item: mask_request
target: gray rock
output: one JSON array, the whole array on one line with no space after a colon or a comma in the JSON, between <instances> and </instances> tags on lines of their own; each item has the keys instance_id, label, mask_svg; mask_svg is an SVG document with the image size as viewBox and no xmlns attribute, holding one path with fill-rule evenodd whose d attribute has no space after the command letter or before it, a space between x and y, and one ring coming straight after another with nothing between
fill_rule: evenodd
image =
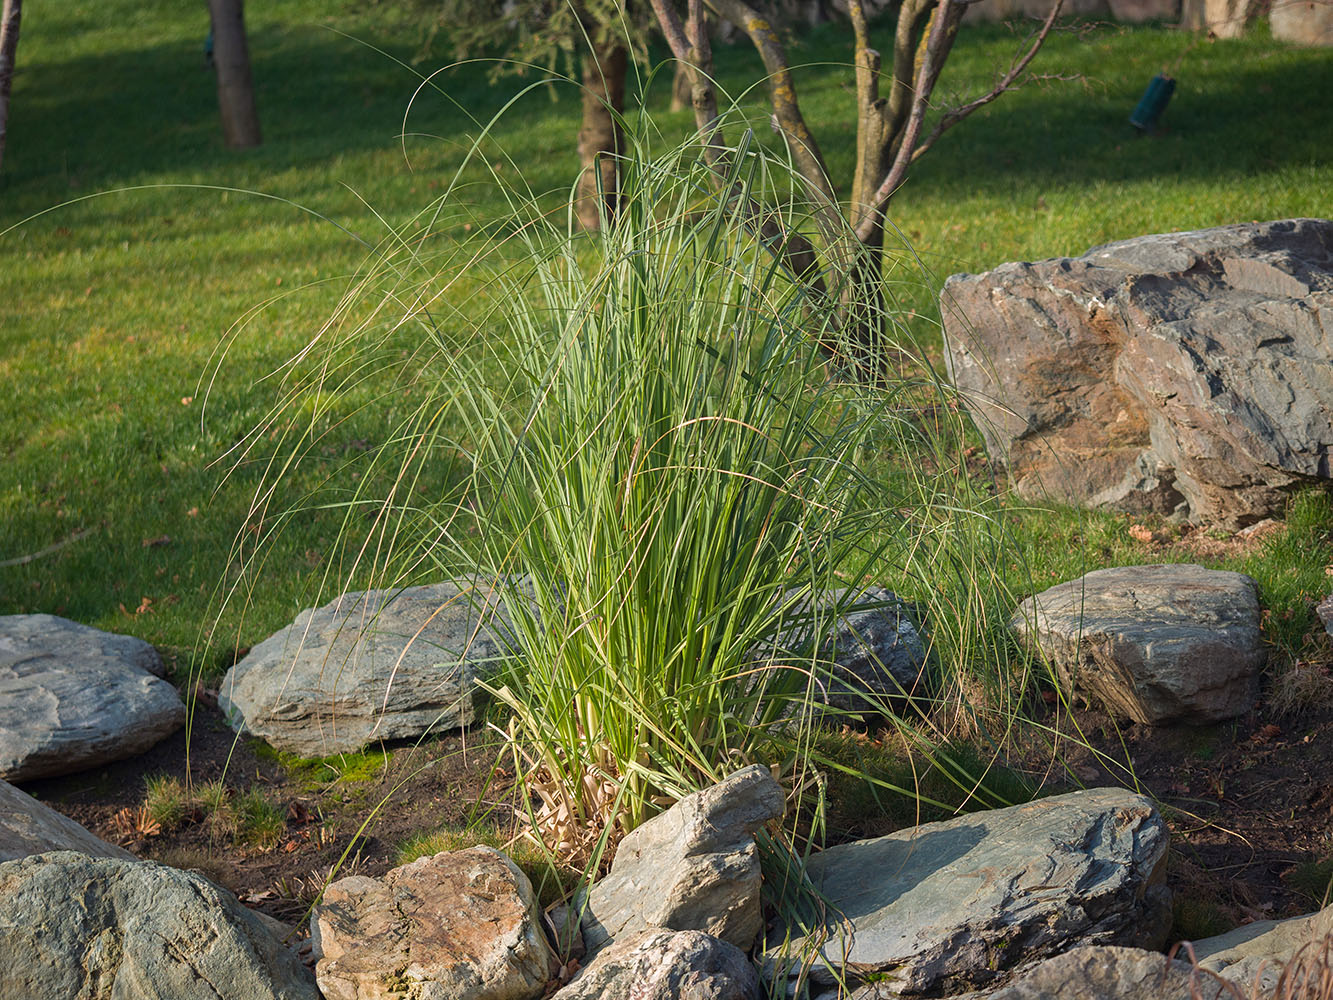
<instances>
[{"instance_id":1,"label":"gray rock","mask_svg":"<svg viewBox=\"0 0 1333 1000\"><path fill-rule=\"evenodd\" d=\"M112 1000L216 1000L220 997L253 1000L319 1000L310 971L229 893L195 874L154 864L92 857L72 852L56 852L0 863L0 956L0 996L40 1000L108 998Z\"/></svg>"},{"instance_id":2,"label":"gray rock","mask_svg":"<svg viewBox=\"0 0 1333 1000\"><path fill-rule=\"evenodd\" d=\"M752 764L711 787L686 797L626 835L618 847L611 872L587 893L581 924L587 949L593 955L610 940L645 929L699 930L748 951L763 926L760 904L761 871L754 831L784 813L784 792L765 767Z\"/></svg>"},{"instance_id":3,"label":"gray rock","mask_svg":"<svg viewBox=\"0 0 1333 1000\"><path fill-rule=\"evenodd\" d=\"M825 597L826 621L837 606L846 604L847 610L838 617L834 631L820 646L816 654L818 661L827 665L829 676L819 678L811 702L832 707L835 720L846 713L886 713L903 711L909 697L926 695L928 657L924 642L906 604L891 591L874 586L857 595L848 589L833 591ZM810 643L810 626L798 626L787 631L777 642L777 661L790 661L783 653Z\"/></svg>"},{"instance_id":4,"label":"gray rock","mask_svg":"<svg viewBox=\"0 0 1333 1000\"><path fill-rule=\"evenodd\" d=\"M1194 956L1201 968L1216 973L1233 982L1250 996L1248 990L1257 980L1262 989L1270 990L1276 985L1283 968L1303 949L1333 934L1333 905L1312 914L1280 921L1258 921L1235 929L1224 934L1192 943Z\"/></svg>"},{"instance_id":5,"label":"gray rock","mask_svg":"<svg viewBox=\"0 0 1333 1000\"><path fill-rule=\"evenodd\" d=\"M606 948L567 985L553 995L560 1000L598 1000L627 997L636 1000L758 1000L759 983L756 971L744 954L735 946L697 931L645 930L619 938Z\"/></svg>"},{"instance_id":6,"label":"gray rock","mask_svg":"<svg viewBox=\"0 0 1333 1000\"><path fill-rule=\"evenodd\" d=\"M1096 248L1079 258L1005 264L982 275L953 275L942 293L950 374L981 429L992 459L1008 470L1020 495L1135 511L1175 513L1234 529L1283 512L1288 494L1302 485L1328 480L1333 459L1333 339L1333 221L1302 219L1148 236Z\"/></svg>"},{"instance_id":7,"label":"gray rock","mask_svg":"<svg viewBox=\"0 0 1333 1000\"><path fill-rule=\"evenodd\" d=\"M1331 594L1318 603L1316 607L1316 613L1324 628L1330 637L1333 637L1333 594Z\"/></svg>"},{"instance_id":8,"label":"gray rock","mask_svg":"<svg viewBox=\"0 0 1333 1000\"><path fill-rule=\"evenodd\" d=\"M292 624L257 645L225 675L220 688L219 705L234 728L260 737L276 747L311 758L359 750L374 740L411 739L429 732L459 728L473 722L475 677L491 670L510 649L495 594L445 583L391 591L351 592L322 607L303 611Z\"/></svg>"},{"instance_id":9,"label":"gray rock","mask_svg":"<svg viewBox=\"0 0 1333 1000\"><path fill-rule=\"evenodd\" d=\"M990 995L989 1000L1190 1000L1192 969L1187 962L1169 960L1159 952L1123 947L1080 947L1041 963ZM1200 994L1194 1000L1211 1000L1218 984L1208 976L1195 977Z\"/></svg>"},{"instance_id":10,"label":"gray rock","mask_svg":"<svg viewBox=\"0 0 1333 1000\"><path fill-rule=\"evenodd\" d=\"M140 754L184 725L186 709L174 687L154 674L164 672L154 648L137 638L112 634L51 615L0 616L0 779L19 781L70 773Z\"/></svg>"},{"instance_id":11,"label":"gray rock","mask_svg":"<svg viewBox=\"0 0 1333 1000\"><path fill-rule=\"evenodd\" d=\"M1151 948L1161 946L1171 920L1170 896L1163 883L1169 831L1149 800L1122 789L1096 789L960 817L830 849L808 859L808 876L831 918L808 936L793 928L788 949L771 948L764 958L769 977L804 969L816 987L834 986L830 965L881 995L947 994L987 985L1009 969L1085 944L1112 944Z\"/></svg>"},{"instance_id":12,"label":"gray rock","mask_svg":"<svg viewBox=\"0 0 1333 1000\"><path fill-rule=\"evenodd\" d=\"M1333 8L1324 0L1281 0L1272 4L1269 20L1273 37L1279 40L1307 46L1333 46Z\"/></svg>"},{"instance_id":13,"label":"gray rock","mask_svg":"<svg viewBox=\"0 0 1333 1000\"><path fill-rule=\"evenodd\" d=\"M87 855L132 861L136 860L132 854L95 836L79 824L43 804L7 782L0 781L0 862L53 851L76 851Z\"/></svg>"},{"instance_id":14,"label":"gray rock","mask_svg":"<svg viewBox=\"0 0 1333 1000\"><path fill-rule=\"evenodd\" d=\"M1177 722L1208 724L1248 712L1258 696L1259 673L1267 657L1260 627L1260 611L1255 582L1243 574L1208 570L1191 563L1108 568L1056 586L1022 602L1010 625L1024 642L1037 648L1053 665L1066 688L1079 691L1142 724Z\"/></svg>"},{"instance_id":15,"label":"gray rock","mask_svg":"<svg viewBox=\"0 0 1333 1000\"><path fill-rule=\"evenodd\" d=\"M312 947L318 982L326 1000L389 1000L407 995L428 1000L532 1000L555 975L556 961L539 926L535 895L527 878L509 858L489 847L481 846L424 857L387 873L382 880L356 875L330 884L312 915Z\"/></svg>"}]
</instances>

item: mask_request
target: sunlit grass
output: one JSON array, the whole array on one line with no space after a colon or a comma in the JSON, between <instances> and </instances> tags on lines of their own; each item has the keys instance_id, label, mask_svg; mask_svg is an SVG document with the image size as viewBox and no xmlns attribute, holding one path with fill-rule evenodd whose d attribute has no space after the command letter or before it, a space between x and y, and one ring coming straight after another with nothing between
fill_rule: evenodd
<instances>
[{"instance_id":1,"label":"sunlit grass","mask_svg":"<svg viewBox=\"0 0 1333 1000\"><path fill-rule=\"evenodd\" d=\"M263 463L246 461L223 482L227 451L264 418L278 397L268 376L331 312L369 252L389 230L400 231L447 182L477 129L458 105L486 120L512 92L464 69L438 78L458 106L427 90L407 119L406 159L400 134L417 76L354 38L408 61L418 48L418 33L381 4L366 12L288 0L247 10L266 145L246 154L222 149L212 77L203 64L204 11L167 2L72 2L32 7L25 20L0 197L0 455L0 564L0 587L0 613L47 611L152 640L181 674L198 642L205 670L214 677L243 649L319 601L321 588L348 575L334 542L347 529L341 508L306 508L271 547L262 587L249 577L232 539L254 540L252 501ZM1322 53L1255 39L1197 44L1166 27L1100 28L1053 38L1036 69L1064 77L1009 95L952 132L919 166L894 205L894 220L934 275L1086 250L1090 245L1143 233L1282 216L1327 214L1333 171L1322 145L1330 123L1320 95L1333 90L1333 68ZM575 169L576 95L541 90L496 126L486 165L513 171L498 150L506 149L538 192L567 186ZM405 414L420 402L419 388L371 382L348 388L320 417L315 459L286 479L289 506L383 441L387 391ZM812 65L796 72L835 178L850 177L849 57L844 32L833 25L807 33L794 58ZM1130 545L1097 541L1116 532L1114 519L1045 522L1039 515L1025 560L1038 580L1132 554ZM944 92L970 93L984 87L1018 41L1003 26L966 30L944 79ZM1152 72L1179 59L1179 88L1157 138L1137 138L1124 119ZM935 286L912 264L890 271L892 286L919 342L931 346ZM757 62L747 47L718 51L723 84L735 94L756 80ZM229 343L222 380L212 381L217 349L237 320L265 302ZM214 620L218 582L248 595ZM470 186L479 213L500 217L504 203ZM151 186L78 202L17 225L70 199L141 185ZM432 239L444 245L468 237L461 220ZM421 492L445 492L452 472L441 469ZM460 298L488 293L466 280L453 286ZM684 135L689 114L659 118ZM445 61L441 52L416 68L428 72ZM262 191L306 208L241 192ZM479 162L468 183L487 176Z\"/></svg>"}]
</instances>

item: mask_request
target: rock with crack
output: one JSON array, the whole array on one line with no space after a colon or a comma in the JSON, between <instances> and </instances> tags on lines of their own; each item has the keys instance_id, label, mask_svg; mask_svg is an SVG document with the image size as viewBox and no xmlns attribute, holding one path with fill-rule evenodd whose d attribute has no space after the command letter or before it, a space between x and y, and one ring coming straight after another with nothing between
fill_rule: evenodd
<instances>
[{"instance_id":1,"label":"rock with crack","mask_svg":"<svg viewBox=\"0 0 1333 1000\"><path fill-rule=\"evenodd\" d=\"M320 1000L312 975L292 952L230 894L199 875L151 863L92 857L74 852L54 852L0 863L0 990L0 996L38 1000L67 1000L74 997L165 998L172 1000L216 1000L220 997L254 1000Z\"/></svg>"},{"instance_id":2,"label":"rock with crack","mask_svg":"<svg viewBox=\"0 0 1333 1000\"><path fill-rule=\"evenodd\" d=\"M0 862L55 851L75 851L92 856L114 858L130 861L138 860L132 854L99 838L74 821L55 811L7 782L0 781Z\"/></svg>"},{"instance_id":3,"label":"rock with crack","mask_svg":"<svg viewBox=\"0 0 1333 1000\"><path fill-rule=\"evenodd\" d=\"M218 702L233 728L261 737L275 747L310 758L357 751L373 741L414 738L433 731L459 728L473 722L475 677L492 671L514 645L496 591L446 583L389 591L351 592L320 608L303 611L292 624L252 648L223 678Z\"/></svg>"},{"instance_id":4,"label":"rock with crack","mask_svg":"<svg viewBox=\"0 0 1333 1000\"><path fill-rule=\"evenodd\" d=\"M671 931L658 929L640 931L622 936L604 949L564 987L554 994L554 1000L598 1000L627 997L636 1000L758 1000L759 982L756 971L744 953L734 946L698 931Z\"/></svg>"},{"instance_id":5,"label":"rock with crack","mask_svg":"<svg viewBox=\"0 0 1333 1000\"><path fill-rule=\"evenodd\" d=\"M646 929L699 930L748 951L762 928L760 901L761 872L755 831L784 812L784 792L766 768L752 764L715 785L687 796L625 836L618 847L610 874L591 888L583 902L582 929L588 952L594 954L611 940Z\"/></svg>"},{"instance_id":6,"label":"rock with crack","mask_svg":"<svg viewBox=\"0 0 1333 1000\"><path fill-rule=\"evenodd\" d=\"M1208 570L1190 563L1110 568L1055 586L1022 602L1010 624L1021 640L1049 660L1067 689L1078 690L1113 711L1145 724L1179 723L1210 724L1246 713L1258 697L1259 674L1266 661L1256 583L1239 573Z\"/></svg>"},{"instance_id":7,"label":"rock with crack","mask_svg":"<svg viewBox=\"0 0 1333 1000\"><path fill-rule=\"evenodd\" d=\"M0 779L19 781L71 773L140 754L182 727L186 710L175 688L160 677L164 670L154 647L140 639L106 632L49 614L0 616Z\"/></svg>"},{"instance_id":8,"label":"rock with crack","mask_svg":"<svg viewBox=\"0 0 1333 1000\"><path fill-rule=\"evenodd\" d=\"M910 828L887 836L833 847L808 859L808 876L829 917L808 934L790 927L790 945L767 951L764 964L769 979L806 974L816 988L833 988L839 974L874 995L945 995L989 985L1010 970L1081 944L1160 947L1171 921L1170 896L1163 883L1169 832L1150 800L1122 789L1096 789Z\"/></svg>"},{"instance_id":9,"label":"rock with crack","mask_svg":"<svg viewBox=\"0 0 1333 1000\"><path fill-rule=\"evenodd\" d=\"M532 1000L555 975L558 964L540 928L535 895L527 877L509 858L489 847L479 846L461 851L440 853L392 870L381 879L355 875L330 884L311 916L312 948L318 982L326 1000L389 1000L403 996L481 1000Z\"/></svg>"},{"instance_id":10,"label":"rock with crack","mask_svg":"<svg viewBox=\"0 0 1333 1000\"><path fill-rule=\"evenodd\" d=\"M1333 365L1333 221L1297 219L1146 236L1094 248L1081 257L1006 264L982 275L953 275L941 295L950 374L982 432L992 459L1010 472L1020 495L1128 510L1178 514L1233 529L1283 513L1289 494L1304 485L1327 482L1333 470Z\"/></svg>"}]
</instances>

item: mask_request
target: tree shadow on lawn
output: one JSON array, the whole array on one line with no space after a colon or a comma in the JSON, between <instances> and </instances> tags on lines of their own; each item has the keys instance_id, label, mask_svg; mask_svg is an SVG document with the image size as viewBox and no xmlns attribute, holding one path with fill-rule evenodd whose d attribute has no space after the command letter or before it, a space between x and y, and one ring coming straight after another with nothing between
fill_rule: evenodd
<instances>
[{"instance_id":1,"label":"tree shadow on lawn","mask_svg":"<svg viewBox=\"0 0 1333 1000\"><path fill-rule=\"evenodd\" d=\"M358 153L400 149L404 113L424 75L452 61L444 57L404 68L394 58L410 63L411 52L401 47L387 56L318 25L298 25L278 31L251 32L251 56L264 144L257 149L237 152L223 149L213 73L202 52L206 19L199 38L61 60L21 60L14 92L5 179L11 210L37 212L66 197L119 185L166 180L219 181L220 173L258 178L281 171L306 170ZM500 87L489 84L485 65L453 69L435 78L447 97L428 87L417 99L406 125L409 132L458 140L457 149L467 148L468 138L523 84L519 80ZM504 122L496 137L515 146L541 122L561 136L572 166L578 104L569 98L555 104L540 95ZM13 192L24 191L21 205L14 205Z\"/></svg>"}]
</instances>

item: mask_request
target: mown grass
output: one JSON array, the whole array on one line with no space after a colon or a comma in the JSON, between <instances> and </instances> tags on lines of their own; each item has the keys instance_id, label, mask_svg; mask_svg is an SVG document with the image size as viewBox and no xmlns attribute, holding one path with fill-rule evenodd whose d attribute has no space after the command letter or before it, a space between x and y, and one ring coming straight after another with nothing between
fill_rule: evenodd
<instances>
[{"instance_id":1,"label":"mown grass","mask_svg":"<svg viewBox=\"0 0 1333 1000\"><path fill-rule=\"evenodd\" d=\"M334 493L288 522L262 562L244 560L273 525L250 516L265 451L231 469L227 453L263 421L280 394L272 373L317 330L388 227L403 228L448 178L477 129L460 107L485 121L518 86L491 85L477 66L438 79L449 99L428 91L403 118L419 80L399 63L417 52L418 34L384 7L335 9L306 0L283 0L248 11L265 145L245 154L222 149L211 74L203 67L204 12L171 2L41 5L25 18L0 201L0 563L63 547L22 564L0 566L0 613L51 612L149 639L184 668L197 646L210 675L348 576L345 494ZM1333 88L1333 65L1321 51L1290 48L1264 38L1199 44L1167 27L1091 27L1053 37L1037 69L1056 78L1004 98L950 134L922 163L894 204L895 221L934 277L1011 260L1080 252L1097 243L1149 232L1293 215L1327 215L1333 173L1324 146L1330 122L1321 97ZM291 504L327 483L351 490L353 466L418 399L419 387L378 376L304 403L317 435L316 458L284 480ZM502 147L535 191L558 190L575 172L576 95L536 91L495 129L495 163L510 173ZM1012 563L1039 581L1134 557L1121 518L1031 514ZM795 56L808 108L835 177L846 182L853 153L845 33L832 26L809 34ZM968 29L949 68L945 90L977 92L1018 43L1003 26ZM1176 60L1180 84L1158 137L1139 139L1124 120L1151 74ZM931 278L903 266L890 279L922 342L931 342L935 310ZM718 54L724 85L737 94L757 78L754 55L739 47ZM666 115L664 86L650 98L665 129L686 130L688 115ZM424 494L445 492L454 472L440 467L417 485ZM453 294L467 298L489 294L478 281L463 280ZM219 585L238 594L218 619ZM384 350L412 351L405 332ZM474 211L502 210L479 193Z\"/></svg>"}]
</instances>

